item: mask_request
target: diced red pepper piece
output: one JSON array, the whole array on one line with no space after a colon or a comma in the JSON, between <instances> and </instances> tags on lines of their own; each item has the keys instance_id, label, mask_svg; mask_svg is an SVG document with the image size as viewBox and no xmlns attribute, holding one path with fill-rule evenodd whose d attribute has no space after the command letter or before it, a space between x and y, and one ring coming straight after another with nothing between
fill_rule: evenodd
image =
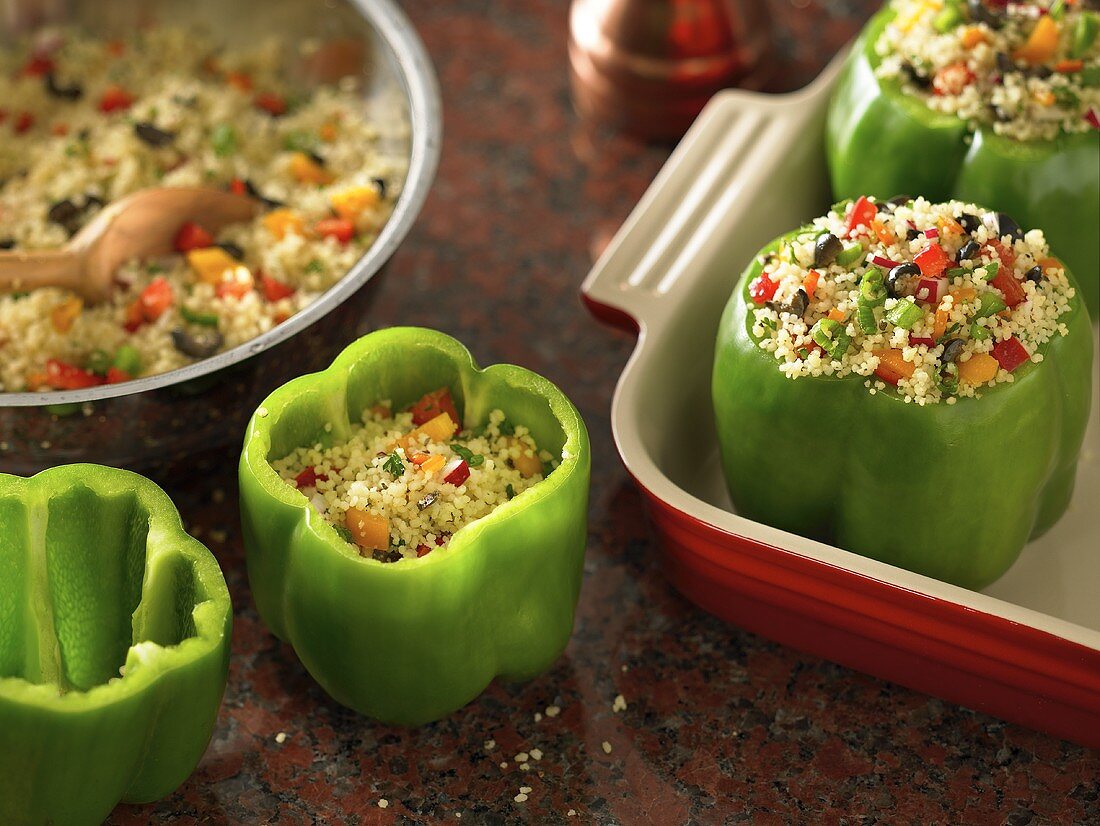
<instances>
[{"instance_id":1,"label":"diced red pepper piece","mask_svg":"<svg viewBox=\"0 0 1100 826\"><path fill-rule=\"evenodd\" d=\"M254 102L257 107L273 116L280 116L286 113L287 109L287 104L284 98L280 95L273 93L259 93L254 97Z\"/></svg>"},{"instance_id":2,"label":"diced red pepper piece","mask_svg":"<svg viewBox=\"0 0 1100 826\"><path fill-rule=\"evenodd\" d=\"M33 113L25 111L20 113L15 119L13 123L13 128L16 134L23 134L30 130L34 125L35 121L35 117Z\"/></svg>"},{"instance_id":3,"label":"diced red pepper piece","mask_svg":"<svg viewBox=\"0 0 1100 826\"><path fill-rule=\"evenodd\" d=\"M1090 107L1087 111L1084 117L1087 123L1095 129L1100 130L1100 114L1098 114L1095 108Z\"/></svg>"},{"instance_id":4,"label":"diced red pepper piece","mask_svg":"<svg viewBox=\"0 0 1100 826\"><path fill-rule=\"evenodd\" d=\"M157 277L141 293L138 300L140 304L143 316L146 321L151 322L156 320L174 304L174 292L170 283L162 277Z\"/></svg>"},{"instance_id":5,"label":"diced red pepper piece","mask_svg":"<svg viewBox=\"0 0 1100 826\"><path fill-rule=\"evenodd\" d=\"M938 278L947 268L952 261L944 249L937 243L933 243L916 255L914 261L920 269L922 275L932 278Z\"/></svg>"},{"instance_id":6,"label":"diced red pepper piece","mask_svg":"<svg viewBox=\"0 0 1100 826\"><path fill-rule=\"evenodd\" d=\"M1030 360L1030 355L1025 347L1014 335L1008 339L997 342L993 347L991 353L1003 369L1012 372L1021 365Z\"/></svg>"},{"instance_id":7,"label":"diced red pepper piece","mask_svg":"<svg viewBox=\"0 0 1100 826\"><path fill-rule=\"evenodd\" d=\"M253 81L250 75L246 73L237 71L231 71L226 73L225 78L228 84L243 92L248 92L252 90L253 86Z\"/></svg>"},{"instance_id":8,"label":"diced red pepper piece","mask_svg":"<svg viewBox=\"0 0 1100 826\"><path fill-rule=\"evenodd\" d=\"M420 558L429 554L433 549L427 545L423 544L419 544L416 549L417 558Z\"/></svg>"},{"instance_id":9,"label":"diced red pepper piece","mask_svg":"<svg viewBox=\"0 0 1100 826\"><path fill-rule=\"evenodd\" d=\"M230 277L218 282L215 286L215 295L219 298L232 298L238 300L242 299L252 291L255 286L251 277L245 278Z\"/></svg>"},{"instance_id":10,"label":"diced red pepper piece","mask_svg":"<svg viewBox=\"0 0 1100 826\"><path fill-rule=\"evenodd\" d=\"M133 377L127 372L112 366L106 371L106 384L116 384L131 381Z\"/></svg>"},{"instance_id":11,"label":"diced red pepper piece","mask_svg":"<svg viewBox=\"0 0 1100 826\"><path fill-rule=\"evenodd\" d=\"M774 281L766 275L762 274L751 283L749 289L750 296L756 305L762 305L773 298L778 289L778 282Z\"/></svg>"},{"instance_id":12,"label":"diced red pepper piece","mask_svg":"<svg viewBox=\"0 0 1100 826\"><path fill-rule=\"evenodd\" d=\"M865 196L860 196L854 204L847 218L847 234L850 238L855 232L857 227L862 226L866 229L871 228L871 223L877 214L877 206Z\"/></svg>"},{"instance_id":13,"label":"diced red pepper piece","mask_svg":"<svg viewBox=\"0 0 1100 826\"><path fill-rule=\"evenodd\" d=\"M413 425L419 426L435 418L445 412L455 424L459 424L462 420L458 413L450 392L448 388L441 388L426 394L411 407Z\"/></svg>"},{"instance_id":14,"label":"diced red pepper piece","mask_svg":"<svg viewBox=\"0 0 1100 826\"><path fill-rule=\"evenodd\" d=\"M1016 254L1014 249L1011 244L1007 245L1002 243L998 238L987 242L983 246L984 249L991 250L995 253L1000 263L1001 269L1011 271L1014 267L1016 259Z\"/></svg>"},{"instance_id":15,"label":"diced red pepper piece","mask_svg":"<svg viewBox=\"0 0 1100 826\"><path fill-rule=\"evenodd\" d=\"M295 478L296 487L299 489L316 487L317 481L328 481L328 474L317 474L314 466L309 466L302 470Z\"/></svg>"},{"instance_id":16,"label":"diced red pepper piece","mask_svg":"<svg viewBox=\"0 0 1100 826\"><path fill-rule=\"evenodd\" d=\"M913 346L923 345L932 348L935 344L934 338L930 336L917 336L911 333L910 332L908 339L909 344Z\"/></svg>"},{"instance_id":17,"label":"diced red pepper piece","mask_svg":"<svg viewBox=\"0 0 1100 826\"><path fill-rule=\"evenodd\" d=\"M947 280L944 278L920 278L914 297L919 301L928 303L937 304L947 291Z\"/></svg>"},{"instance_id":18,"label":"diced red pepper piece","mask_svg":"<svg viewBox=\"0 0 1100 826\"><path fill-rule=\"evenodd\" d=\"M99 376L68 363L55 359L49 359L46 363L46 371L47 381L50 386L59 390L67 390L84 389L102 384L104 380Z\"/></svg>"},{"instance_id":19,"label":"diced red pepper piece","mask_svg":"<svg viewBox=\"0 0 1100 826\"><path fill-rule=\"evenodd\" d=\"M184 253L196 249L201 249L213 246L214 242L213 236L197 223L187 222L181 226L174 240L174 247L177 252Z\"/></svg>"},{"instance_id":20,"label":"diced red pepper piece","mask_svg":"<svg viewBox=\"0 0 1100 826\"><path fill-rule=\"evenodd\" d=\"M135 99L129 92L120 86L113 84L105 89L99 101L99 110L104 113L110 113L127 109L134 103Z\"/></svg>"},{"instance_id":21,"label":"diced red pepper piece","mask_svg":"<svg viewBox=\"0 0 1100 826\"><path fill-rule=\"evenodd\" d=\"M944 67L937 72L933 78L933 95L959 95L976 79L974 73L968 68L965 62L960 61Z\"/></svg>"},{"instance_id":22,"label":"diced red pepper piece","mask_svg":"<svg viewBox=\"0 0 1100 826\"><path fill-rule=\"evenodd\" d=\"M23 66L21 72L22 76L27 77L44 77L54 71L56 67L54 61L47 56L41 55L34 55Z\"/></svg>"},{"instance_id":23,"label":"diced red pepper piece","mask_svg":"<svg viewBox=\"0 0 1100 826\"><path fill-rule=\"evenodd\" d=\"M234 178L229 185L229 191L238 195L248 195L248 188L246 182L239 178Z\"/></svg>"},{"instance_id":24,"label":"diced red pepper piece","mask_svg":"<svg viewBox=\"0 0 1100 826\"><path fill-rule=\"evenodd\" d=\"M327 218L317 222L314 229L317 234L322 237L332 237L342 244L346 244L350 242L355 234L355 226L353 222L347 219L339 218Z\"/></svg>"},{"instance_id":25,"label":"diced red pepper piece","mask_svg":"<svg viewBox=\"0 0 1100 826\"><path fill-rule=\"evenodd\" d=\"M262 288L267 302L275 302L291 296L295 293L295 288L261 272L260 276Z\"/></svg>"},{"instance_id":26,"label":"diced red pepper piece","mask_svg":"<svg viewBox=\"0 0 1100 826\"><path fill-rule=\"evenodd\" d=\"M451 462L448 466L444 468L444 482L457 486L462 484L470 477L470 470L468 465L462 458Z\"/></svg>"},{"instance_id":27,"label":"diced red pepper piece","mask_svg":"<svg viewBox=\"0 0 1100 826\"><path fill-rule=\"evenodd\" d=\"M990 284L1002 292L1006 305L1011 309L1026 300L1026 294L1021 283L1014 275L1011 269L1002 266Z\"/></svg>"}]
</instances>

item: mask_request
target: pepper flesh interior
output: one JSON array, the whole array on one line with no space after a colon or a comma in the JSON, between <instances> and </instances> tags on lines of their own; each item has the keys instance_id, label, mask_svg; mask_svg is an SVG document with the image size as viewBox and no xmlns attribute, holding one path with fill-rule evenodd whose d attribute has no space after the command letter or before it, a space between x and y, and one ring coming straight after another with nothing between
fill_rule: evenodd
<instances>
[{"instance_id":1,"label":"pepper flesh interior","mask_svg":"<svg viewBox=\"0 0 1100 826\"><path fill-rule=\"evenodd\" d=\"M60 693L87 691L119 677L130 647L143 641L169 647L195 635L193 616L196 585L191 563L180 554L160 561L146 584L146 552L150 515L133 492L106 498L85 487L77 487L38 502L9 497L0 498L0 678L19 678L35 684L54 684Z\"/></svg>"}]
</instances>

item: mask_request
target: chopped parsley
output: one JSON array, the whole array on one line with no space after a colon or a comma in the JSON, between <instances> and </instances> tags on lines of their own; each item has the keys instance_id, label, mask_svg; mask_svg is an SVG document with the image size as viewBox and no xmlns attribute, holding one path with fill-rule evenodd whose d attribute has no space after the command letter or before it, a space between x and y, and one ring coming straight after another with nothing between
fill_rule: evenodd
<instances>
[{"instance_id":1,"label":"chopped parsley","mask_svg":"<svg viewBox=\"0 0 1100 826\"><path fill-rule=\"evenodd\" d=\"M501 421L498 427L499 433L504 436L513 436L515 433L515 426L506 418Z\"/></svg>"},{"instance_id":2,"label":"chopped parsley","mask_svg":"<svg viewBox=\"0 0 1100 826\"><path fill-rule=\"evenodd\" d=\"M514 498L516 494L513 486L510 482L506 485L505 492L509 500Z\"/></svg>"},{"instance_id":3,"label":"chopped parsley","mask_svg":"<svg viewBox=\"0 0 1100 826\"><path fill-rule=\"evenodd\" d=\"M387 458L382 468L395 477L401 476L405 470L405 465L399 454L395 451Z\"/></svg>"},{"instance_id":4,"label":"chopped parsley","mask_svg":"<svg viewBox=\"0 0 1100 826\"><path fill-rule=\"evenodd\" d=\"M318 259L313 259L305 266L305 272L310 273L320 273L324 272L324 264Z\"/></svg>"},{"instance_id":5,"label":"chopped parsley","mask_svg":"<svg viewBox=\"0 0 1100 826\"><path fill-rule=\"evenodd\" d=\"M475 454L463 445L456 443L450 445L453 452L461 458L471 467L475 467L484 463L484 456L480 454Z\"/></svg>"},{"instance_id":6,"label":"chopped parsley","mask_svg":"<svg viewBox=\"0 0 1100 826\"><path fill-rule=\"evenodd\" d=\"M332 525L337 534L345 541L349 543L354 544L352 532L347 527L338 525Z\"/></svg>"}]
</instances>

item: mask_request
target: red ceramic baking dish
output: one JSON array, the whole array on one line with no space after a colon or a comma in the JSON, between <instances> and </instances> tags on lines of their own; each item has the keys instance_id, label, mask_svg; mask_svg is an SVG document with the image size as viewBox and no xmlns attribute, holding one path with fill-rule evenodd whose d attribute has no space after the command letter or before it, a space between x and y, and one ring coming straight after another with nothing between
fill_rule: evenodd
<instances>
[{"instance_id":1,"label":"red ceramic baking dish","mask_svg":"<svg viewBox=\"0 0 1100 826\"><path fill-rule=\"evenodd\" d=\"M615 439L623 461L644 494L660 543L663 566L672 585L704 610L754 632L845 665L1073 741L1100 748L1100 509L1100 427L1096 395L1073 503L1060 524L1029 546L1005 577L980 593L956 587L740 517L731 508L720 468L709 393L714 341L720 314L744 266L765 242L825 211L830 203L822 139L824 115L840 57L809 88L773 98L734 90L717 95L697 121L586 280L582 294L596 317L638 332L638 345L618 383L611 412Z\"/></svg>"}]
</instances>

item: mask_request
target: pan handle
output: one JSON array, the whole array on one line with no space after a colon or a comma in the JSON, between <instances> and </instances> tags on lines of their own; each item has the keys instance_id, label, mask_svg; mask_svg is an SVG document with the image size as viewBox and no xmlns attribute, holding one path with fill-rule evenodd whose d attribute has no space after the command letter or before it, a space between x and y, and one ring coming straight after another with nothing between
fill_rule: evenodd
<instances>
[{"instance_id":1,"label":"pan handle","mask_svg":"<svg viewBox=\"0 0 1100 826\"><path fill-rule=\"evenodd\" d=\"M768 95L737 90L722 91L711 100L671 156L580 287L583 300L594 317L636 333L661 326L696 284L705 269L698 264L710 254L730 255L730 281L720 302L724 304L741 270L761 246L792 227L779 225L769 214L791 215L790 201L796 201L799 213L808 219L820 213L822 203L828 204L828 186L819 171L825 112L832 87L847 52L846 48L806 88L787 95ZM769 209L777 197L787 202L782 210ZM780 165L772 159L778 154L785 160Z\"/></svg>"}]
</instances>

